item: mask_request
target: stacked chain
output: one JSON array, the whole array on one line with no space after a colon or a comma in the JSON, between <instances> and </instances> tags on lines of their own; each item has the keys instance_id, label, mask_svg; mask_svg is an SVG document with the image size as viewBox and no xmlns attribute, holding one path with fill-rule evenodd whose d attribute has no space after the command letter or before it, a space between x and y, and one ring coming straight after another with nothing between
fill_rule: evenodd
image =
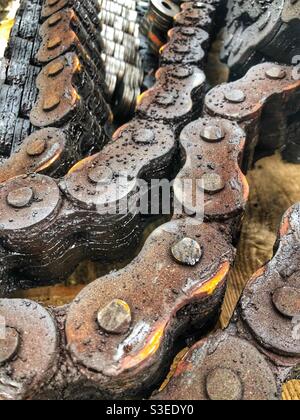
<instances>
[{"instance_id":1,"label":"stacked chain","mask_svg":"<svg viewBox=\"0 0 300 420\"><path fill-rule=\"evenodd\" d=\"M226 279L235 254L234 246L250 191L241 167L251 165L255 147L263 139L271 149L275 149L274 134L280 128L283 137L297 128L292 119L300 110L300 80L295 80L292 67L266 63L255 67L241 80L214 88L207 95L203 68L209 42L213 37L216 8L220 2L215 1L185 3L177 16L168 44L161 50L160 67L156 75L156 84L140 97L134 119L116 132L113 140L98 154L77 163L60 182L41 174L21 175L2 183L0 189L0 247L1 290L3 294L17 287L29 285L25 277L33 281L65 277L79 261L89 257L111 261L133 253L140 238L145 219L139 210L138 180L172 179L176 160L180 160L182 168L175 178L173 203L185 210L180 217L175 213L170 222L159 227L148 239L139 255L127 267L97 280L84 289L70 305L50 310L28 301L4 299L0 300L0 314L6 322L4 344L0 352L1 397L5 399L16 398L90 398L142 396L148 395L161 382L170 363L178 338L196 332L200 336L214 325L219 314L226 287ZM273 297L281 312L280 321L285 330L278 329L265 290L284 289L285 283L297 289L296 269L299 265L299 206L286 217L282 228L281 245L274 261L274 278L269 269L264 272L270 282L263 282L260 277L251 284L244 300L240 322L246 332L238 328L205 347L204 357L210 358L206 367L211 369L208 386L208 396L213 399L217 390L210 384L227 375L234 389L225 390L230 397L247 398L254 384L247 385L249 370L256 369L257 384L266 386L264 391L269 398L277 398L277 386L291 371L300 357L299 344L287 339L286 348L282 348L290 327L290 315L300 310L294 302L284 302L285 290L274 293ZM191 207L197 189L201 190L204 200L203 223L195 216L196 210ZM195 353L190 358L195 364L191 376L195 381L191 395L202 392L197 383L197 369L202 361ZM236 358L240 364L240 377L231 365ZM122 209L123 203L130 204L126 210L113 213L110 209ZM280 115L280 121L271 121L274 110ZM188 193L184 187L186 179L192 182ZM266 367L264 375L258 370L257 365ZM223 364L218 363L221 356L229 358ZM170 391L176 399L176 392L170 382ZM115 192L117 183L121 186L117 198ZM223 340L225 346L213 352ZM283 368L274 368L272 361ZM221 371L214 371L217 364Z\"/></svg>"},{"instance_id":2,"label":"stacked chain","mask_svg":"<svg viewBox=\"0 0 300 420\"><path fill-rule=\"evenodd\" d=\"M141 33L148 38L150 42L150 46L154 53L158 53L160 49L167 41L166 37L169 29L173 28L173 21L174 17L178 14L180 10L178 6L173 1L167 0L150 0L149 8L146 14L143 19L141 26Z\"/></svg>"},{"instance_id":3,"label":"stacked chain","mask_svg":"<svg viewBox=\"0 0 300 420\"><path fill-rule=\"evenodd\" d=\"M80 158L102 148L107 141L104 126L111 117L110 110L106 102L105 74L101 56L103 47L100 35L99 7L97 2L38 0L31 1L23 0L18 10L6 50L1 70L2 80L0 104L1 119L0 146L1 157L5 161L1 166L1 182L19 173L26 173L43 170L52 175L61 175Z\"/></svg>"},{"instance_id":4,"label":"stacked chain","mask_svg":"<svg viewBox=\"0 0 300 420\"><path fill-rule=\"evenodd\" d=\"M142 61L139 51L140 46L139 29L139 21L137 9L138 5L145 2L133 0L128 1L120 0L116 2L109 0L99 0L99 5L101 10L99 17L102 23L102 36L104 43L104 50L102 57L106 67L106 80L113 107L114 114L119 119L123 120L134 113L137 98L141 92L141 88L144 77Z\"/></svg>"},{"instance_id":5,"label":"stacked chain","mask_svg":"<svg viewBox=\"0 0 300 420\"><path fill-rule=\"evenodd\" d=\"M161 400L183 400L187 399L204 400L274 400L280 398L283 382L298 376L296 367L300 364L300 276L299 268L300 258L299 229L300 203L287 212L281 225L276 254L269 264L257 272L247 284L238 307L228 328L224 331L219 331L208 338L194 345L180 362L168 386L153 398Z\"/></svg>"},{"instance_id":6,"label":"stacked chain","mask_svg":"<svg viewBox=\"0 0 300 420\"><path fill-rule=\"evenodd\" d=\"M300 2L297 0L276 0L254 1L250 2L246 0L239 1L235 0L230 0L228 4L228 11L224 41L224 45L221 57L229 66L232 73L232 77L238 77L243 74L255 64L270 60L287 64L293 64L300 78L299 70L300 58ZM291 162L300 163L300 143L295 132L291 129L288 142L283 145L283 158ZM262 149L259 154L263 154L267 151ZM294 119L299 121L299 115ZM279 117L274 114L274 118Z\"/></svg>"},{"instance_id":7,"label":"stacked chain","mask_svg":"<svg viewBox=\"0 0 300 420\"><path fill-rule=\"evenodd\" d=\"M240 75L245 73L248 69L259 62L271 60L287 64L292 64L293 58L300 54L300 47L299 43L300 31L300 2L297 0L256 0L250 2L246 0L229 0L228 5L228 11L224 46L222 54L222 58L227 61L229 66L234 74Z\"/></svg>"}]
</instances>

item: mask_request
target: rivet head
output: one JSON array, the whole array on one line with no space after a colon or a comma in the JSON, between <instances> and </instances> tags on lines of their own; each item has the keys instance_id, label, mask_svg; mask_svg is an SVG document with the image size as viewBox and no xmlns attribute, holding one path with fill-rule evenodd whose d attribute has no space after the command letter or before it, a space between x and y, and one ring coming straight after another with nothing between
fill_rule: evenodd
<instances>
[{"instance_id":1,"label":"rivet head","mask_svg":"<svg viewBox=\"0 0 300 420\"><path fill-rule=\"evenodd\" d=\"M224 94L226 100L232 103L241 103L245 101L246 97L245 93L241 90L237 89L232 89L234 90L228 91Z\"/></svg>"},{"instance_id":2,"label":"rivet head","mask_svg":"<svg viewBox=\"0 0 300 420\"><path fill-rule=\"evenodd\" d=\"M202 176L202 183L203 183L202 187L203 191L209 194L213 194L217 193L221 191L225 188L225 184L221 176L217 174L213 173L207 173Z\"/></svg>"},{"instance_id":3,"label":"rivet head","mask_svg":"<svg viewBox=\"0 0 300 420\"><path fill-rule=\"evenodd\" d=\"M62 61L58 61L58 62L53 63L49 65L47 69L48 71L48 76L54 77L59 74L64 70L64 63Z\"/></svg>"},{"instance_id":4,"label":"rivet head","mask_svg":"<svg viewBox=\"0 0 300 420\"><path fill-rule=\"evenodd\" d=\"M173 47L173 51L176 53L181 53L179 54L187 53L190 49L188 45L182 44L175 44Z\"/></svg>"},{"instance_id":5,"label":"rivet head","mask_svg":"<svg viewBox=\"0 0 300 420\"><path fill-rule=\"evenodd\" d=\"M271 79L278 80L284 79L286 76L287 75L286 71L279 67L275 66L273 67L272 67L266 71L266 76Z\"/></svg>"},{"instance_id":6,"label":"rivet head","mask_svg":"<svg viewBox=\"0 0 300 420\"><path fill-rule=\"evenodd\" d=\"M39 156L45 151L46 147L46 140L42 138L35 138L30 141L27 146L26 151L28 155L33 157L35 156Z\"/></svg>"},{"instance_id":7,"label":"rivet head","mask_svg":"<svg viewBox=\"0 0 300 420\"><path fill-rule=\"evenodd\" d=\"M136 143L147 144L151 144L155 142L155 133L151 130L146 128L138 131L133 134L133 141Z\"/></svg>"},{"instance_id":8,"label":"rivet head","mask_svg":"<svg viewBox=\"0 0 300 420\"><path fill-rule=\"evenodd\" d=\"M168 107L175 104L177 99L178 95L166 92L165 93L161 92L156 98L156 103L164 107Z\"/></svg>"},{"instance_id":9,"label":"rivet head","mask_svg":"<svg viewBox=\"0 0 300 420\"><path fill-rule=\"evenodd\" d=\"M202 138L203 139L208 142L216 142L220 141L225 138L225 133L221 126L211 125L209 126L207 126L202 129L200 134Z\"/></svg>"},{"instance_id":10,"label":"rivet head","mask_svg":"<svg viewBox=\"0 0 300 420\"><path fill-rule=\"evenodd\" d=\"M22 187L10 192L7 197L7 203L11 206L15 208L23 208L29 205L31 202L33 198L33 192L31 188L29 187Z\"/></svg>"},{"instance_id":11,"label":"rivet head","mask_svg":"<svg viewBox=\"0 0 300 420\"><path fill-rule=\"evenodd\" d=\"M186 36L194 36L196 32L194 28L190 27L182 27L181 29L181 33Z\"/></svg>"},{"instance_id":12,"label":"rivet head","mask_svg":"<svg viewBox=\"0 0 300 420\"><path fill-rule=\"evenodd\" d=\"M43 106L43 110L47 112L49 112L55 109L59 106L60 102L60 98L59 96L55 94L51 94L46 98L44 99Z\"/></svg>"},{"instance_id":13,"label":"rivet head","mask_svg":"<svg viewBox=\"0 0 300 420\"><path fill-rule=\"evenodd\" d=\"M127 333L131 325L132 319L131 310L128 304L122 300L118 299L114 299L106 306L98 311L97 320L99 325L105 332L113 334L123 334Z\"/></svg>"},{"instance_id":14,"label":"rivet head","mask_svg":"<svg viewBox=\"0 0 300 420\"><path fill-rule=\"evenodd\" d=\"M273 303L278 311L284 316L290 318L300 316L300 291L299 289L287 286L279 288L274 292L272 297Z\"/></svg>"},{"instance_id":15,"label":"rivet head","mask_svg":"<svg viewBox=\"0 0 300 420\"><path fill-rule=\"evenodd\" d=\"M174 68L172 72L172 77L174 77L177 79L185 79L189 77L193 74L193 69L190 67L181 67L177 66L179 67Z\"/></svg>"},{"instance_id":16,"label":"rivet head","mask_svg":"<svg viewBox=\"0 0 300 420\"><path fill-rule=\"evenodd\" d=\"M15 329L7 327L5 329L5 333L4 338L0 338L0 365L9 362L16 354L18 350L19 344L19 335L18 333Z\"/></svg>"},{"instance_id":17,"label":"rivet head","mask_svg":"<svg viewBox=\"0 0 300 420\"><path fill-rule=\"evenodd\" d=\"M243 385L239 376L235 372L230 369L224 368L217 368L209 373L206 382L206 388L209 399L215 401L235 401L242 400L243 396Z\"/></svg>"},{"instance_id":18,"label":"rivet head","mask_svg":"<svg viewBox=\"0 0 300 420\"><path fill-rule=\"evenodd\" d=\"M176 261L182 264L190 266L195 266L201 259L203 254L200 246L198 242L190 238L185 238L173 245L171 249L172 254Z\"/></svg>"},{"instance_id":19,"label":"rivet head","mask_svg":"<svg viewBox=\"0 0 300 420\"><path fill-rule=\"evenodd\" d=\"M49 17L48 21L48 25L51 27L52 27L59 23L62 19L62 15L59 13L57 13L55 14L50 17Z\"/></svg>"},{"instance_id":20,"label":"rivet head","mask_svg":"<svg viewBox=\"0 0 300 420\"><path fill-rule=\"evenodd\" d=\"M113 174L112 170L108 167L104 166L97 166L91 169L90 169L88 173L88 177L90 181L91 182L95 184L109 184L113 179Z\"/></svg>"},{"instance_id":21,"label":"rivet head","mask_svg":"<svg viewBox=\"0 0 300 420\"><path fill-rule=\"evenodd\" d=\"M48 41L47 46L47 48L51 50L56 48L61 45L62 41L60 37L58 36L56 36L52 38Z\"/></svg>"}]
</instances>

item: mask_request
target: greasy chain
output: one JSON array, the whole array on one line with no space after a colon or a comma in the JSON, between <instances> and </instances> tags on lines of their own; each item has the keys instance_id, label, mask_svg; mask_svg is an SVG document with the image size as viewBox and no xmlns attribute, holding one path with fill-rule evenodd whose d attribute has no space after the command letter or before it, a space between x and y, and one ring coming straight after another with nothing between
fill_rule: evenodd
<instances>
[{"instance_id":1,"label":"greasy chain","mask_svg":"<svg viewBox=\"0 0 300 420\"><path fill-rule=\"evenodd\" d=\"M99 9L97 1L61 1L23 0L18 10L1 66L0 114L2 123L0 130L0 181L2 182L16 175L33 172L42 172L52 176L63 176L67 169L83 157L101 149L108 139L105 128L106 123L111 121L111 112L107 103L107 93L104 68L101 57L103 46L101 35L101 24L98 17Z\"/></svg>"},{"instance_id":2,"label":"greasy chain","mask_svg":"<svg viewBox=\"0 0 300 420\"><path fill-rule=\"evenodd\" d=\"M138 256L123 269L112 273L88 285L69 306L47 309L27 300L4 299L0 301L0 314L6 321L6 339L0 352L1 398L17 398L122 397L148 395L163 379L172 358L176 340L182 335L197 331L199 335L213 326L218 317L226 287L227 276L234 259L234 250L249 192L248 184L241 169L251 167L255 148L262 141L271 153L279 146L273 140L279 124L271 115L280 114L280 142L285 142L300 108L300 81L295 79L292 67L266 63L253 67L243 79L211 89L206 96L206 79L202 69L213 32L217 1L184 3L171 31L169 43L161 49L161 61L154 86L140 97L134 119L116 132L112 141L99 153L76 164L64 178L56 180L37 170L37 174L25 175L23 169L14 177L7 177L0 186L1 290L2 296L27 283L14 275L17 270L33 284L40 279L55 280L66 277L80 261L89 257L112 261L133 253L139 243L145 220L133 205L126 214L110 215L104 210L117 205L110 191L125 169L129 181L121 196L131 199L136 191L138 177L146 180L171 178L176 160L181 156L182 168L175 178L174 197L188 211L181 217L174 217L151 234ZM299 233L295 219L300 218L297 205L286 217L281 232L281 244L273 264L277 280L268 268L250 283L231 326L220 339L210 338L195 354L189 354L164 392L179 398L172 387L185 374L191 375L192 393L182 383L177 392L190 392L190 397L215 399L213 386L203 391L197 381L197 369L201 369L202 357L207 357L211 384L227 376L234 387L223 394L239 399L251 396L277 398L279 386L297 364L300 353L299 342L289 338L292 321L297 313L297 268L299 264ZM185 179L204 180L204 223L197 223L191 214L182 186ZM272 300L279 302L276 311L267 298L262 302L260 287L264 288L264 295L287 284L295 290L296 301L285 305L285 290ZM254 393L247 362L255 369L256 388ZM241 365L239 378L234 371L232 364L236 357ZM35 104L34 117L39 120L41 112L39 101ZM42 72L39 77L42 96L44 83ZM262 276L271 276L269 282L261 282ZM284 329L275 329L279 321Z\"/></svg>"}]
</instances>

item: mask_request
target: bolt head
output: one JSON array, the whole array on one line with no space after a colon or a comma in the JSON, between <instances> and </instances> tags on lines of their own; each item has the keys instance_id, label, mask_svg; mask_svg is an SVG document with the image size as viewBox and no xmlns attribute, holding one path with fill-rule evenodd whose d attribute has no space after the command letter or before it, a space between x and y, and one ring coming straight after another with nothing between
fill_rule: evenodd
<instances>
[{"instance_id":1,"label":"bolt head","mask_svg":"<svg viewBox=\"0 0 300 420\"><path fill-rule=\"evenodd\" d=\"M213 173L207 173L202 176L202 180L203 184L202 188L205 193L210 194L215 194L221 191L225 188L225 183L221 177L220 175Z\"/></svg>"},{"instance_id":2,"label":"bolt head","mask_svg":"<svg viewBox=\"0 0 300 420\"><path fill-rule=\"evenodd\" d=\"M230 369L224 368L217 368L209 373L206 382L206 388L209 399L215 401L227 400L231 401L238 400L242 400L243 396L243 385L239 376L235 372Z\"/></svg>"},{"instance_id":3,"label":"bolt head","mask_svg":"<svg viewBox=\"0 0 300 420\"><path fill-rule=\"evenodd\" d=\"M161 92L156 98L156 102L157 104L162 106L163 107L168 107L175 104L176 100L178 96L174 94L166 92Z\"/></svg>"},{"instance_id":4,"label":"bolt head","mask_svg":"<svg viewBox=\"0 0 300 420\"><path fill-rule=\"evenodd\" d=\"M113 174L112 170L108 167L104 166L97 166L89 170L88 177L90 181L91 182L95 184L104 184L106 185L110 183L113 179Z\"/></svg>"},{"instance_id":5,"label":"bolt head","mask_svg":"<svg viewBox=\"0 0 300 420\"><path fill-rule=\"evenodd\" d=\"M246 97L245 93L241 90L237 89L233 89L235 90L227 91L224 96L226 100L229 102L237 104L245 101Z\"/></svg>"},{"instance_id":6,"label":"bolt head","mask_svg":"<svg viewBox=\"0 0 300 420\"><path fill-rule=\"evenodd\" d=\"M4 339L0 338L0 365L9 362L16 354L18 350L19 344L19 336L18 332L14 329L12 328L6 327L5 331L5 335Z\"/></svg>"},{"instance_id":7,"label":"bolt head","mask_svg":"<svg viewBox=\"0 0 300 420\"><path fill-rule=\"evenodd\" d=\"M30 141L27 146L26 151L28 155L33 157L36 156L40 156L45 150L47 145L46 144L46 140L42 138L35 138L31 140Z\"/></svg>"},{"instance_id":8,"label":"bolt head","mask_svg":"<svg viewBox=\"0 0 300 420\"><path fill-rule=\"evenodd\" d=\"M186 265L191 266L195 266L201 259L203 254L202 249L198 242L190 238L184 238L171 247L171 251L173 256L177 262Z\"/></svg>"},{"instance_id":9,"label":"bolt head","mask_svg":"<svg viewBox=\"0 0 300 420\"><path fill-rule=\"evenodd\" d=\"M10 192L7 197L7 202L11 207L18 208L23 208L29 205L30 205L31 202L33 198L33 190L29 187L22 187Z\"/></svg>"},{"instance_id":10,"label":"bolt head","mask_svg":"<svg viewBox=\"0 0 300 420\"><path fill-rule=\"evenodd\" d=\"M118 299L115 299L112 301L102 309L100 309L97 315L97 320L99 325L105 332L113 334L123 334L127 333L131 325L132 319L131 310L128 304L122 300Z\"/></svg>"},{"instance_id":11,"label":"bolt head","mask_svg":"<svg viewBox=\"0 0 300 420\"><path fill-rule=\"evenodd\" d=\"M288 318L292 318L300 315L300 290L293 287L285 286L275 290L273 294L272 299L273 303L278 311L284 316Z\"/></svg>"},{"instance_id":12,"label":"bolt head","mask_svg":"<svg viewBox=\"0 0 300 420\"><path fill-rule=\"evenodd\" d=\"M133 141L136 143L147 144L151 144L155 142L155 134L153 131L153 130L145 128L146 129L139 130L139 131L134 133L133 136Z\"/></svg>"},{"instance_id":13,"label":"bolt head","mask_svg":"<svg viewBox=\"0 0 300 420\"><path fill-rule=\"evenodd\" d=\"M277 66L274 66L266 71L266 76L270 79L276 80L280 80L285 78L287 74L286 71L281 68Z\"/></svg>"},{"instance_id":14,"label":"bolt head","mask_svg":"<svg viewBox=\"0 0 300 420\"><path fill-rule=\"evenodd\" d=\"M222 127L214 125L210 125L203 128L200 134L203 140L207 141L208 142L216 142L220 141L225 138L225 133Z\"/></svg>"}]
</instances>

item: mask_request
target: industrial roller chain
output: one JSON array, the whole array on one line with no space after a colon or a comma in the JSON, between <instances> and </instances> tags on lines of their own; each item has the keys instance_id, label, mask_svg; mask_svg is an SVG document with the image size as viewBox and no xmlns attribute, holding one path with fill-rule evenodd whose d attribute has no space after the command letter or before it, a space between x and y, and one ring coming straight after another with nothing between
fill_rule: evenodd
<instances>
[{"instance_id":1,"label":"industrial roller chain","mask_svg":"<svg viewBox=\"0 0 300 420\"><path fill-rule=\"evenodd\" d=\"M298 129L294 118L300 111L300 81L294 77L293 67L265 63L254 67L240 80L213 88L206 94L206 80L203 70L208 46L214 31L212 24L218 2L185 3L175 19L175 28L169 33L170 41L161 51L161 64L156 76L156 84L140 97L134 119L116 132L113 139L100 153L78 162L64 178L56 180L37 170L35 174L24 175L24 164L16 165L20 173L4 177L0 189L0 256L1 284L0 314L5 322L5 340L0 352L0 399L51 398L55 399L148 396L162 381L180 339L196 332L199 337L213 327L219 315L226 288L227 275L234 260L236 241L250 190L242 170L251 167L255 148L260 143L273 152L279 145L273 138L280 126L280 141ZM219 389L208 385L225 376L233 386L223 390L230 399L246 398L254 389L243 370L248 370L247 362L238 358L247 353L250 365L255 369L257 382L265 386L263 396L269 399L278 397L278 387L296 365L299 357L298 343L289 337L291 318L298 314L296 277L293 270L297 266L299 234L297 227L300 209L297 205L286 217L281 233L281 245L273 263L279 278L250 283L232 325L217 342L223 342L229 359L219 371L213 371L220 357L225 355L211 338L203 357L211 357L207 365L212 367L205 396L214 398ZM133 256L148 218L139 212L138 180L142 179L149 183L147 193L152 179L174 179L174 163L179 160L182 168L175 177L173 201L185 211L180 216L174 213L171 221L162 225L150 235L138 256L124 268L92 282L68 306L45 309L28 300L5 299L5 295L16 288L39 284L42 279L49 281L64 278L74 270L74 266L87 257L109 261ZM197 218L191 206L191 198L183 187L185 179L192 181L193 195L199 187L204 198L203 221ZM48 100L47 85L43 84L44 68L37 79L41 90L32 112L37 121L44 114L40 108L44 95ZM197 384L197 357L190 374L195 383L190 396L200 397L202 391ZM295 290L295 301L286 303L285 283ZM276 320L265 293L271 294L279 312ZM130 203L129 211L112 213L109 209L120 208L123 202ZM174 378L163 393L169 393L168 398L177 398L172 386ZM73 90L69 71L63 79L68 89ZM116 199L114 187L126 178ZM241 366L236 373L231 365L237 358ZM275 111L280 117L280 122L271 117ZM74 37L71 44L76 48L80 45ZM67 12L62 19L63 23L71 17ZM272 329L278 322L284 329ZM47 60L42 46L39 53ZM72 111L78 111L76 100Z\"/></svg>"}]
</instances>

